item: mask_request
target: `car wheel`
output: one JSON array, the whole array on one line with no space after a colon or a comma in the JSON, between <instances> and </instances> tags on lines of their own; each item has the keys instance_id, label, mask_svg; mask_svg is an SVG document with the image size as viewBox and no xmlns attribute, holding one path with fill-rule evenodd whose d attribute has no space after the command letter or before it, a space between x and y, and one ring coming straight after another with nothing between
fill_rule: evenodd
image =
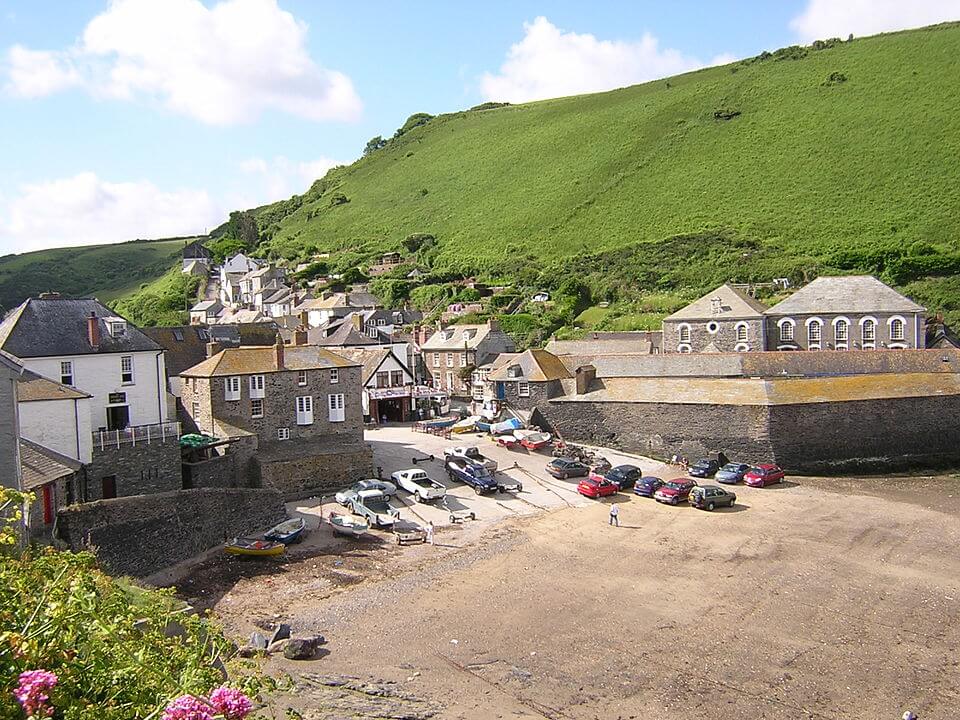
<instances>
[{"instance_id":1,"label":"car wheel","mask_svg":"<svg viewBox=\"0 0 960 720\"><path fill-rule=\"evenodd\" d=\"M422 502L422 498L420 493L419 492L415 492L414 496L416 502L420 503Z\"/></svg>"},{"instance_id":2,"label":"car wheel","mask_svg":"<svg viewBox=\"0 0 960 720\"><path fill-rule=\"evenodd\" d=\"M476 488L475 486L475 492L477 495L481 495L483 491L481 487L477 486Z\"/></svg>"},{"instance_id":3,"label":"car wheel","mask_svg":"<svg viewBox=\"0 0 960 720\"><path fill-rule=\"evenodd\" d=\"M670 503L675 506L678 505L679 501L679 499L675 497L671 499Z\"/></svg>"},{"instance_id":4,"label":"car wheel","mask_svg":"<svg viewBox=\"0 0 960 720\"><path fill-rule=\"evenodd\" d=\"M569 477L567 473L562 473L560 478L565 480Z\"/></svg>"},{"instance_id":5,"label":"car wheel","mask_svg":"<svg viewBox=\"0 0 960 720\"><path fill-rule=\"evenodd\" d=\"M715 505L714 502L710 502L709 504L708 502L707 509L708 511L712 511L715 509Z\"/></svg>"}]
</instances>

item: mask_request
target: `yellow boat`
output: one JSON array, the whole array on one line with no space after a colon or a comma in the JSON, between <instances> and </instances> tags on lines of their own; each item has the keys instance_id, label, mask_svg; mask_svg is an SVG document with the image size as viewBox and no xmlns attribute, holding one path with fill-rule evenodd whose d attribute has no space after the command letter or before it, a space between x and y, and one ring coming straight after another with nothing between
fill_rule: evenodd
<instances>
[{"instance_id":1,"label":"yellow boat","mask_svg":"<svg viewBox=\"0 0 960 720\"><path fill-rule=\"evenodd\" d=\"M235 538L224 545L225 552L233 555L253 557L262 557L277 556L283 554L285 550L285 545L281 543L249 538Z\"/></svg>"}]
</instances>

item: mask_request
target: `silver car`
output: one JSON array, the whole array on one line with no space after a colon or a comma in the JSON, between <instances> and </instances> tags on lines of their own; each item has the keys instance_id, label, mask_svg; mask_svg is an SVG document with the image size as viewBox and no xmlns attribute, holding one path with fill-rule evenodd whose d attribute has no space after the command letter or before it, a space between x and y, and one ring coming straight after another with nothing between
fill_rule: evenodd
<instances>
[{"instance_id":1,"label":"silver car","mask_svg":"<svg viewBox=\"0 0 960 720\"><path fill-rule=\"evenodd\" d=\"M351 486L340 491L335 494L335 501L341 505L345 506L363 490L379 490L388 502L396 493L397 487L392 483L387 481L376 479L366 479L357 482Z\"/></svg>"}]
</instances>

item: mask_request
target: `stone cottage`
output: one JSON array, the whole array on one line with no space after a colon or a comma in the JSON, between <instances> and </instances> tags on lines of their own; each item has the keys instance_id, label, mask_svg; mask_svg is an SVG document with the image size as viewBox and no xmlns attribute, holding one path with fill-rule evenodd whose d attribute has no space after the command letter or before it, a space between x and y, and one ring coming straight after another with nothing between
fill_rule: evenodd
<instances>
[{"instance_id":1,"label":"stone cottage","mask_svg":"<svg viewBox=\"0 0 960 720\"><path fill-rule=\"evenodd\" d=\"M545 350L539 349L529 349L491 372L487 380L495 385L495 398L516 410L529 411L550 399L563 394L562 381L572 379L572 375L557 356Z\"/></svg>"}]
</instances>

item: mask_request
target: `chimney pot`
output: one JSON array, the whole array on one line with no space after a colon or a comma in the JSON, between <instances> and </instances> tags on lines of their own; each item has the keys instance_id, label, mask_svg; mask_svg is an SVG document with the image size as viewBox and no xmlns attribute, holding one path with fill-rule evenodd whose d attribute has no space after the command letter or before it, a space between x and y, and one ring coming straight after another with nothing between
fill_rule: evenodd
<instances>
[{"instance_id":1,"label":"chimney pot","mask_svg":"<svg viewBox=\"0 0 960 720\"><path fill-rule=\"evenodd\" d=\"M308 331L304 325L300 325L295 329L294 334L294 340L293 344L297 346L302 346L308 344Z\"/></svg>"},{"instance_id":2,"label":"chimney pot","mask_svg":"<svg viewBox=\"0 0 960 720\"><path fill-rule=\"evenodd\" d=\"M100 344L100 331L98 319L95 313L92 310L87 320L87 325L88 341L91 347L98 348Z\"/></svg>"}]
</instances>

